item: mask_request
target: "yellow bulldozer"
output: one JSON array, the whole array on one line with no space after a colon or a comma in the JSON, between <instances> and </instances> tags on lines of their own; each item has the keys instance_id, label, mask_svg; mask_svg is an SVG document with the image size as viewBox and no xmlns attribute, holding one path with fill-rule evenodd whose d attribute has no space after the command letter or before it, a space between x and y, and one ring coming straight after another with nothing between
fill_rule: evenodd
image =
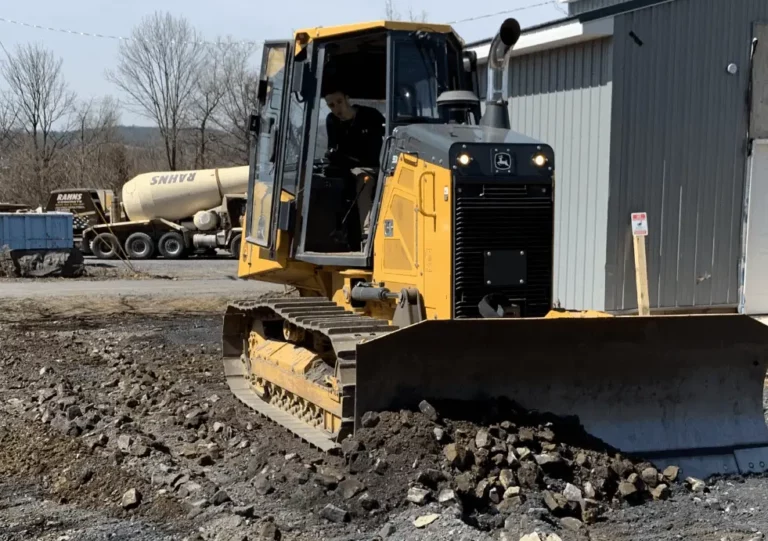
<instances>
[{"instance_id":1,"label":"yellow bulldozer","mask_svg":"<svg viewBox=\"0 0 768 541\"><path fill-rule=\"evenodd\" d=\"M504 396L529 409L577 416L586 431L621 451L644 457L662 467L676 463L690 476L768 470L768 435L762 407L768 327L740 314L624 316L553 309L555 154L548 144L511 131L503 102L480 103L477 59L449 25L383 21L298 31L291 40L266 42L257 92L258 110L249 120L253 139L245 233L239 257L239 277L292 286L299 296L231 302L223 320L223 363L229 387L242 402L319 448L330 451L358 429L365 412L416 407L423 400L472 401ZM380 147L375 165L339 155L331 131L335 104L325 98L340 89L355 111L376 109L382 118ZM522 34L516 20L504 21L490 48L495 67Z\"/></svg>"}]
</instances>

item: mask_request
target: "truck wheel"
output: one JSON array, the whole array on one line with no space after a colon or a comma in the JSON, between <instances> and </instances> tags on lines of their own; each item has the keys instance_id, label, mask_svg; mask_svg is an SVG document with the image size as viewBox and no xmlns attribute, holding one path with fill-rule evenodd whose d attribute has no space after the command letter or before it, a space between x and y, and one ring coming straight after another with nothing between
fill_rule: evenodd
<instances>
[{"instance_id":1,"label":"truck wheel","mask_svg":"<svg viewBox=\"0 0 768 541\"><path fill-rule=\"evenodd\" d=\"M148 259L153 256L155 249L155 245L153 239L145 233L137 232L128 237L125 243L125 249L130 259L135 259L139 260L144 259Z\"/></svg>"},{"instance_id":2,"label":"truck wheel","mask_svg":"<svg viewBox=\"0 0 768 541\"><path fill-rule=\"evenodd\" d=\"M116 236L110 233L99 233L94 239L91 244L91 252L99 259L115 259L117 256L117 252L119 248L119 242Z\"/></svg>"},{"instance_id":3,"label":"truck wheel","mask_svg":"<svg viewBox=\"0 0 768 541\"><path fill-rule=\"evenodd\" d=\"M75 247L84 255L93 255L91 249L90 243L89 243L82 239L80 239L75 241Z\"/></svg>"},{"instance_id":4,"label":"truck wheel","mask_svg":"<svg viewBox=\"0 0 768 541\"><path fill-rule=\"evenodd\" d=\"M179 232L171 231L162 236L158 244L158 248L162 256L167 259L182 259L186 254L186 248L183 236Z\"/></svg>"},{"instance_id":5,"label":"truck wheel","mask_svg":"<svg viewBox=\"0 0 768 541\"><path fill-rule=\"evenodd\" d=\"M241 235L237 235L230 241L229 250L233 258L237 259L240 257L241 241Z\"/></svg>"}]
</instances>

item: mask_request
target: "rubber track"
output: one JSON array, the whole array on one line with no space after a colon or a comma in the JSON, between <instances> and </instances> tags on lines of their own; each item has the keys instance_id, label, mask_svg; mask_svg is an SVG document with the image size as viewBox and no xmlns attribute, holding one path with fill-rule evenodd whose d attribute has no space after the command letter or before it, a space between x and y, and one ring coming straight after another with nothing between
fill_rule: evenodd
<instances>
[{"instance_id":1,"label":"rubber track","mask_svg":"<svg viewBox=\"0 0 768 541\"><path fill-rule=\"evenodd\" d=\"M357 343L382 336L397 329L386 321L360 315L346 310L335 303L322 298L270 298L253 301L231 302L230 306L239 310L250 320L246 328L250 328L250 321L259 319L272 320L277 316L310 333L322 334L334 349L340 371L347 376L342 383L342 435L352 432L354 427L356 350ZM314 446L326 451L337 448L338 444L328 432L311 426L288 412L264 401L253 391L243 373L240 359L229 358L223 361L228 384L234 395L246 405L281 425ZM243 339L247 344L247 336Z\"/></svg>"}]
</instances>

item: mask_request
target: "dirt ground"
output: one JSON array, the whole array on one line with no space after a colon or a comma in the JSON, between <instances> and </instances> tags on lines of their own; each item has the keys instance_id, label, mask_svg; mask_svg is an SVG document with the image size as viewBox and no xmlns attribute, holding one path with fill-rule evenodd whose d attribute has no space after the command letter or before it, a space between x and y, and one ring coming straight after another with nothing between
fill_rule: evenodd
<instances>
[{"instance_id":1,"label":"dirt ground","mask_svg":"<svg viewBox=\"0 0 768 541\"><path fill-rule=\"evenodd\" d=\"M220 355L222 311L229 299L275 294L283 289L230 280L228 263L214 261L207 270L178 267L173 281L185 287L163 288L169 280L142 280L148 289L105 294L109 286L126 282L124 278L92 281L90 287L59 296L45 288L73 288L71 282L25 283L27 294L11 294L18 285L0 285L0 540L242 540L338 541L409 540L508 541L647 540L758 541L768 529L768 478L733 478L694 488L681 479L669 480L654 470L649 480L646 464L630 462L585 443L566 426L488 406L480 418L457 417L446 405L434 404L438 411L382 412L338 456L321 453L232 398L223 377ZM195 295L207 281L232 284L224 294ZM584 498L565 501L562 494L583 490ZM662 481L668 487L661 498L650 496ZM623 497L628 486L636 495Z\"/></svg>"},{"instance_id":2,"label":"dirt ground","mask_svg":"<svg viewBox=\"0 0 768 541\"><path fill-rule=\"evenodd\" d=\"M147 315L178 314L201 314L222 313L228 301L233 299L258 297L265 294L281 294L289 290L282 286L254 281L245 281L237 279L237 262L228 258L173 261L157 260L133 263L132 269L118 261L104 261L86 258L86 275L78 278L0 278L0 322L39 320L87 315L91 317L108 317L114 314L139 313Z\"/></svg>"},{"instance_id":3,"label":"dirt ground","mask_svg":"<svg viewBox=\"0 0 768 541\"><path fill-rule=\"evenodd\" d=\"M537 530L563 539L626 540L759 540L768 528L768 480L741 479L716 482L700 493L675 485L669 500L612 506L598 522L572 531L547 513L537 493L501 518L500 528L477 526L457 518L455 509L435 501L419 506L405 500L420 471L441 467L439 448L430 452L431 425L416 413L398 436L386 444L363 438L366 451L357 467L341 457L322 454L260 417L230 396L221 374L219 354L220 315L178 314L174 316L116 315L108 319L76 318L40 320L0 325L3 343L0 355L0 540L195 539L280 539L292 540L455 539L462 540L515 539ZM125 509L122 499L133 488L142 495L138 507ZM331 522L322 511L329 503L341 509L340 523ZM420 530L414 526L414 519L433 514L440 518ZM389 469L378 473L380 456L386 453Z\"/></svg>"}]
</instances>

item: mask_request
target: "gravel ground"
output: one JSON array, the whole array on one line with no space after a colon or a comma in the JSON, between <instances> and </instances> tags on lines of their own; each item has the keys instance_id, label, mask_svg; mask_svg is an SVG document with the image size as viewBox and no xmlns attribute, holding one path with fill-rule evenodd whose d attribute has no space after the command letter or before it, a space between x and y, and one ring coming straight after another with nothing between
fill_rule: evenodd
<instances>
[{"instance_id":1,"label":"gravel ground","mask_svg":"<svg viewBox=\"0 0 768 541\"><path fill-rule=\"evenodd\" d=\"M14 322L23 319L50 319L55 317L98 316L131 313L151 314L188 313L221 313L230 300L286 292L285 286L250 280L237 279L237 262L230 259L191 259L180 261L157 260L133 263L135 268L130 269L121 262L108 262L86 258L86 276L79 278L0 278L0 321Z\"/></svg>"},{"instance_id":2,"label":"gravel ground","mask_svg":"<svg viewBox=\"0 0 768 541\"><path fill-rule=\"evenodd\" d=\"M206 258L198 257L181 260L172 260L156 259L144 261L131 261L131 265L139 272L151 276L162 276L180 279L233 279L237 278L238 261L226 256L222 255L216 258ZM89 273L94 274L113 272L131 272L125 262L100 260L90 257L86 257L86 268Z\"/></svg>"},{"instance_id":3,"label":"gravel ground","mask_svg":"<svg viewBox=\"0 0 768 541\"><path fill-rule=\"evenodd\" d=\"M179 312L168 318L117 312L112 318L69 317L0 324L3 346L0 352L0 540L202 539L249 540L515 540L537 531L525 541L612 540L759 540L768 529L768 479L726 479L694 488L678 480L660 479L669 485L668 499L652 500L649 486L632 474L648 465L627 465L557 423L506 410L473 419L458 419L446 405L436 404L438 418L426 406L423 412L390 412L369 420L369 427L347 445L343 456L324 455L260 417L230 396L220 368L220 315L190 315ZM560 499L567 480L586 492L588 482L598 486L595 517L583 517L578 504ZM499 480L483 484L486 475L498 478L504 468L521 490L498 503ZM600 481L605 478L630 480L642 497L626 498ZM467 463L450 455L451 443L475 458ZM494 451L505 435L508 444L501 456ZM418 518L430 524L415 526ZM512 445L516 456L506 456ZM527 458L521 446L533 452Z\"/></svg>"},{"instance_id":4,"label":"gravel ground","mask_svg":"<svg viewBox=\"0 0 768 541\"><path fill-rule=\"evenodd\" d=\"M85 260L85 271L83 275L76 278L16 278L0 277L0 283L6 282L23 283L53 283L106 280L155 280L159 279L174 280L226 279L231 280L237 279L238 262L227 256L210 257L206 258L197 257L180 260L171 260L157 259L142 261L101 260L88 256Z\"/></svg>"}]
</instances>

